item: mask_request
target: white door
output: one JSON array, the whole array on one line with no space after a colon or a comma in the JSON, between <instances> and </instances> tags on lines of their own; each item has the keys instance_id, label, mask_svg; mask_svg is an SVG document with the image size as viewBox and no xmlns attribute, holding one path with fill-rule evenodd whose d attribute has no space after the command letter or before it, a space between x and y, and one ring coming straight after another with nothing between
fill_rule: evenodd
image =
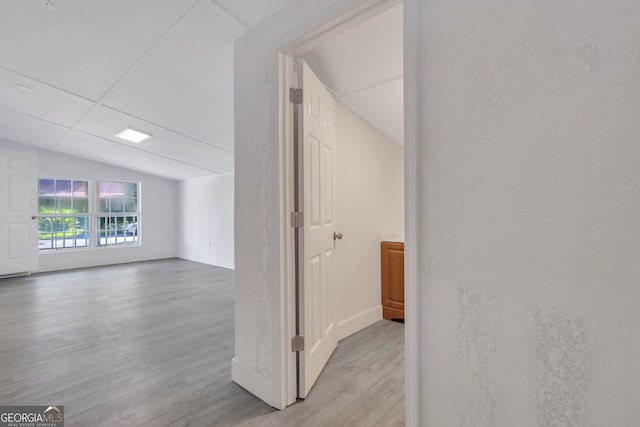
<instances>
[{"instance_id":1,"label":"white door","mask_svg":"<svg viewBox=\"0 0 640 427\"><path fill-rule=\"evenodd\" d=\"M306 397L337 345L337 328L335 316L334 287L334 262L335 254L334 245L335 217L334 213L335 163L335 102L324 86L305 62L300 60L302 73L303 104L302 113L302 170L299 176L303 177L302 191L304 223L301 244L302 252L299 257L299 271L301 282L299 298L299 328L304 337L304 351L300 352L299 397Z\"/></svg>"},{"instance_id":2,"label":"white door","mask_svg":"<svg viewBox=\"0 0 640 427\"><path fill-rule=\"evenodd\" d=\"M0 150L0 276L31 272L38 268L37 175L37 157L29 153L24 153Z\"/></svg>"}]
</instances>

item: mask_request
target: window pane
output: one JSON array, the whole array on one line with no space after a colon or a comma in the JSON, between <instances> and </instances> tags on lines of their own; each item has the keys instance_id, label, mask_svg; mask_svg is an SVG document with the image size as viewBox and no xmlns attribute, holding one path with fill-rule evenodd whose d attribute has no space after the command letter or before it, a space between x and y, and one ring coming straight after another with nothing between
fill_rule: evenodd
<instances>
[{"instance_id":1,"label":"window pane","mask_svg":"<svg viewBox=\"0 0 640 427\"><path fill-rule=\"evenodd\" d=\"M110 195L110 184L111 183L107 182L100 181L97 186L98 188L98 197L109 197Z\"/></svg>"},{"instance_id":2,"label":"window pane","mask_svg":"<svg viewBox=\"0 0 640 427\"><path fill-rule=\"evenodd\" d=\"M100 213L109 213L110 200L108 199L101 198L100 200L99 198L99 206L98 208Z\"/></svg>"},{"instance_id":3,"label":"window pane","mask_svg":"<svg viewBox=\"0 0 640 427\"><path fill-rule=\"evenodd\" d=\"M55 180L51 179L39 179L39 195L43 195L52 196L55 194Z\"/></svg>"},{"instance_id":4,"label":"window pane","mask_svg":"<svg viewBox=\"0 0 640 427\"><path fill-rule=\"evenodd\" d=\"M73 209L74 213L88 213L89 211L89 205L88 207L89 202L88 198L74 198L73 201Z\"/></svg>"},{"instance_id":5,"label":"window pane","mask_svg":"<svg viewBox=\"0 0 640 427\"><path fill-rule=\"evenodd\" d=\"M89 229L89 218L87 217L76 217L76 230L78 235L82 234L86 234L86 233Z\"/></svg>"},{"instance_id":6,"label":"window pane","mask_svg":"<svg viewBox=\"0 0 640 427\"><path fill-rule=\"evenodd\" d=\"M125 197L133 198L137 198L137 183L124 183L125 189Z\"/></svg>"},{"instance_id":7,"label":"window pane","mask_svg":"<svg viewBox=\"0 0 640 427\"><path fill-rule=\"evenodd\" d=\"M123 197L124 195L124 187L122 182L111 182L111 196L114 197Z\"/></svg>"},{"instance_id":8,"label":"window pane","mask_svg":"<svg viewBox=\"0 0 640 427\"><path fill-rule=\"evenodd\" d=\"M55 211L55 198L53 197L39 197L39 213L43 213L45 214L50 213L54 213Z\"/></svg>"},{"instance_id":9,"label":"window pane","mask_svg":"<svg viewBox=\"0 0 640 427\"><path fill-rule=\"evenodd\" d=\"M59 196L64 196L68 197L71 196L72 191L71 190L71 180L56 180L56 195Z\"/></svg>"},{"instance_id":10,"label":"window pane","mask_svg":"<svg viewBox=\"0 0 640 427\"><path fill-rule=\"evenodd\" d=\"M124 212L124 200L121 198L112 198L111 201L111 212L114 213L120 213Z\"/></svg>"},{"instance_id":11,"label":"window pane","mask_svg":"<svg viewBox=\"0 0 640 427\"><path fill-rule=\"evenodd\" d=\"M137 213L137 199L125 199L125 212L130 213Z\"/></svg>"},{"instance_id":12,"label":"window pane","mask_svg":"<svg viewBox=\"0 0 640 427\"><path fill-rule=\"evenodd\" d=\"M76 197L88 197L88 182L86 181L73 181L73 196Z\"/></svg>"},{"instance_id":13,"label":"window pane","mask_svg":"<svg viewBox=\"0 0 640 427\"><path fill-rule=\"evenodd\" d=\"M98 222L97 245L102 246L125 244L134 244L139 242L138 233L138 219L139 200L138 183L124 182L117 181L115 182L104 181L97 184L98 192L96 199L96 205L97 213L103 215L95 217Z\"/></svg>"},{"instance_id":14,"label":"window pane","mask_svg":"<svg viewBox=\"0 0 640 427\"><path fill-rule=\"evenodd\" d=\"M56 212L59 213L63 214L67 214L71 213L71 197L60 197L56 198Z\"/></svg>"},{"instance_id":15,"label":"window pane","mask_svg":"<svg viewBox=\"0 0 640 427\"><path fill-rule=\"evenodd\" d=\"M76 223L75 246L77 247L84 247L89 246L89 217L77 217L76 219Z\"/></svg>"}]
</instances>

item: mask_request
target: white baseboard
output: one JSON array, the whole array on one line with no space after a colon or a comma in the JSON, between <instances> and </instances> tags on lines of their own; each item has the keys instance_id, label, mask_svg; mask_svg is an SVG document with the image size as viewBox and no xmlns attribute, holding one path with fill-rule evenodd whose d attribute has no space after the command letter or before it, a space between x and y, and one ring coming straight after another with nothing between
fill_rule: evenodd
<instances>
[{"instance_id":1,"label":"white baseboard","mask_svg":"<svg viewBox=\"0 0 640 427\"><path fill-rule=\"evenodd\" d=\"M341 340L366 327L382 319L382 306L380 305L364 311L356 315L344 320L338 322L337 329L338 340Z\"/></svg>"},{"instance_id":2,"label":"white baseboard","mask_svg":"<svg viewBox=\"0 0 640 427\"><path fill-rule=\"evenodd\" d=\"M199 256L190 256L190 254L180 252L177 256L179 258L204 264L220 267L232 270L234 270L234 259L230 258L224 258L216 257L210 258Z\"/></svg>"},{"instance_id":3,"label":"white baseboard","mask_svg":"<svg viewBox=\"0 0 640 427\"><path fill-rule=\"evenodd\" d=\"M271 406L275 407L273 400L273 385L272 381L241 362L234 357L232 360L231 373L233 383L234 382Z\"/></svg>"}]
</instances>

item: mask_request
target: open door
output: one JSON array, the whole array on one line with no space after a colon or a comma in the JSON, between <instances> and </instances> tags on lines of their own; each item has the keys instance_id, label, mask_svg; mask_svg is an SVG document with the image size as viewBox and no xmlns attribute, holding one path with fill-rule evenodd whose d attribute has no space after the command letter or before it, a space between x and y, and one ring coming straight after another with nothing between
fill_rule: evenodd
<instances>
[{"instance_id":1,"label":"open door","mask_svg":"<svg viewBox=\"0 0 640 427\"><path fill-rule=\"evenodd\" d=\"M298 233L298 328L304 339L304 350L299 352L298 397L305 398L323 369L337 345L337 330L334 297L335 270L334 265L335 214L334 210L335 166L335 101L321 82L305 62L300 60L298 69L302 88L302 108L298 108L299 137L298 148L298 196L302 206L303 222L302 233Z\"/></svg>"},{"instance_id":2,"label":"open door","mask_svg":"<svg viewBox=\"0 0 640 427\"><path fill-rule=\"evenodd\" d=\"M38 241L37 234L38 230L37 211L37 157L29 153L15 152L0 149L0 276L12 275L31 272L38 268Z\"/></svg>"}]
</instances>

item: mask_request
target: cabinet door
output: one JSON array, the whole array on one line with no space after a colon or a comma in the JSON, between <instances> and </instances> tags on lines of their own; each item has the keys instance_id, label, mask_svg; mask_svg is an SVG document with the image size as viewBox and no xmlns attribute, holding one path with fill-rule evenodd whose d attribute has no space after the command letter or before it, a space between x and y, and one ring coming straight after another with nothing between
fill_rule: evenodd
<instances>
[{"instance_id":1,"label":"cabinet door","mask_svg":"<svg viewBox=\"0 0 640 427\"><path fill-rule=\"evenodd\" d=\"M383 318L388 320L395 319L404 319L404 243L382 242L381 246L382 286L382 296Z\"/></svg>"}]
</instances>

